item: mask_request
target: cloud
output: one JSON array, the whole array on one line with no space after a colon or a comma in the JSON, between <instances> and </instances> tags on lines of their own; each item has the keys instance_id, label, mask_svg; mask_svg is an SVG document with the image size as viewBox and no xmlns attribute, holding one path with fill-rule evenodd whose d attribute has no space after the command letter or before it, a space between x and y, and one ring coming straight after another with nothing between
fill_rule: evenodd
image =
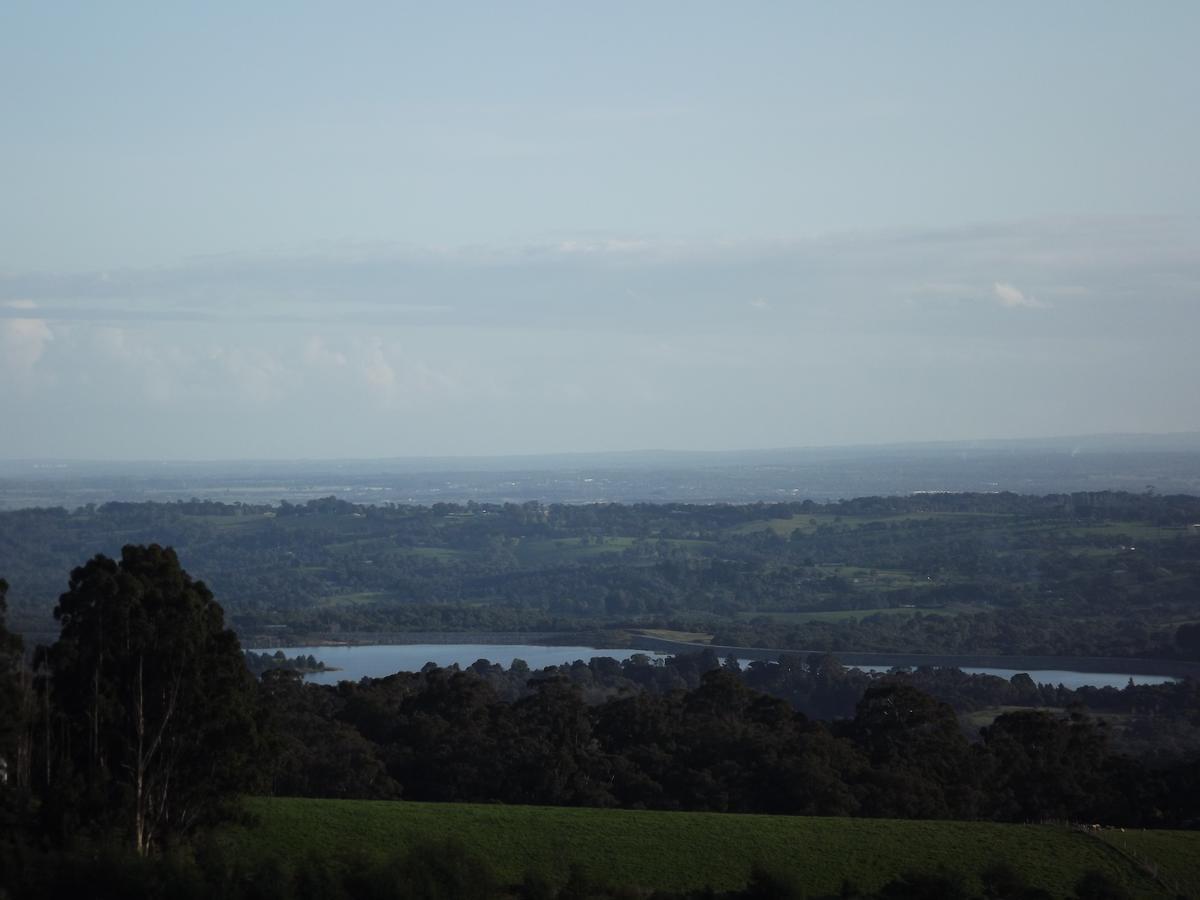
<instances>
[{"instance_id":1,"label":"cloud","mask_svg":"<svg viewBox=\"0 0 1200 900\"><path fill-rule=\"evenodd\" d=\"M32 310L37 308L37 304L33 301L28 299L15 299L0 303L0 306L11 309L20 310Z\"/></svg>"},{"instance_id":2,"label":"cloud","mask_svg":"<svg viewBox=\"0 0 1200 900\"><path fill-rule=\"evenodd\" d=\"M1010 283L1002 282L996 282L993 287L994 295L1003 306L1010 308L1042 308L1044 305L1034 297L1026 294Z\"/></svg>"},{"instance_id":3,"label":"cloud","mask_svg":"<svg viewBox=\"0 0 1200 900\"><path fill-rule=\"evenodd\" d=\"M769 310L771 306L770 302L763 298L759 297L749 301L748 305L755 310L764 311Z\"/></svg>"},{"instance_id":4,"label":"cloud","mask_svg":"<svg viewBox=\"0 0 1200 900\"><path fill-rule=\"evenodd\" d=\"M419 342L432 333L489 331L499 341L518 330L554 335L581 330L605 335L761 332L767 327L808 331L892 331L973 334L994 329L988 306L1017 311L1054 307L1057 314L1045 327L1095 331L1132 317L1133 300L1174 314L1193 302L1200 277L1200 220L1186 217L1114 217L1036 220L947 228L909 228L742 240L606 235L555 235L539 242L441 247L381 243L331 244L312 252L222 255L187 260L176 266L74 273L0 272L0 302L37 302L37 317L56 325L77 322L134 328L148 323L242 331L293 326L322 337L293 360L298 369L361 372L363 357L355 343L373 335L401 334ZM390 362L402 382L408 363ZM1154 319L1144 317L1132 327L1150 329ZM5 306L0 317L23 315Z\"/></svg>"},{"instance_id":5,"label":"cloud","mask_svg":"<svg viewBox=\"0 0 1200 900\"><path fill-rule=\"evenodd\" d=\"M0 326L0 364L11 370L22 372L32 370L45 353L46 345L54 339L54 333L43 319L23 318L15 318L3 322Z\"/></svg>"},{"instance_id":6,"label":"cloud","mask_svg":"<svg viewBox=\"0 0 1200 900\"><path fill-rule=\"evenodd\" d=\"M353 343L347 370L354 382L345 389L357 393L366 393L377 404L386 408L411 410L437 407L452 401L461 394L459 379L442 369L406 352L399 343L387 343L376 337ZM495 388L495 373L491 373L492 383L483 376L473 379L472 390L477 397L488 396Z\"/></svg>"},{"instance_id":7,"label":"cloud","mask_svg":"<svg viewBox=\"0 0 1200 900\"><path fill-rule=\"evenodd\" d=\"M312 336L305 344L302 357L306 364L315 368L344 368L347 364L347 358L344 353L332 350L327 347L323 338L319 336Z\"/></svg>"},{"instance_id":8,"label":"cloud","mask_svg":"<svg viewBox=\"0 0 1200 900\"><path fill-rule=\"evenodd\" d=\"M95 329L93 336L93 342L96 348L107 357L124 362L130 360L133 355L131 348L128 343L125 329L113 326L102 326Z\"/></svg>"},{"instance_id":9,"label":"cloud","mask_svg":"<svg viewBox=\"0 0 1200 900\"><path fill-rule=\"evenodd\" d=\"M211 359L227 377L234 397L251 406L261 406L275 403L285 397L287 382L287 369L273 353L254 347L234 346L229 348L222 347L215 349L211 355Z\"/></svg>"},{"instance_id":10,"label":"cloud","mask_svg":"<svg viewBox=\"0 0 1200 900\"><path fill-rule=\"evenodd\" d=\"M390 398L397 385L397 376L395 370L387 358L380 344L376 343L368 351L365 357L362 371L364 380L371 389L386 398Z\"/></svg>"}]
</instances>

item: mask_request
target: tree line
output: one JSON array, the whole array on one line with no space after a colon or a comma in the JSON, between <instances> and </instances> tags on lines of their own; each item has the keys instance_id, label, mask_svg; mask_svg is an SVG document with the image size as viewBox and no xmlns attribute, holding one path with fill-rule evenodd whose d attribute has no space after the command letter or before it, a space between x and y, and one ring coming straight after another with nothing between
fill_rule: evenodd
<instances>
[{"instance_id":1,"label":"tree line","mask_svg":"<svg viewBox=\"0 0 1200 900\"><path fill-rule=\"evenodd\" d=\"M1106 726L1081 710L1024 710L1002 714L968 741L953 708L920 688L997 700L1021 694L1027 702L1060 703L1065 697L1022 678L971 682L929 672L875 678L849 673L827 654L742 667L709 654L677 658L668 666L600 660L534 673L518 662L509 671L482 661L466 670L437 668L332 686L306 685L294 670L272 668L256 681L209 588L188 576L171 549L130 545L117 561L100 555L74 570L55 610L61 636L25 663L17 640L0 627L0 741L6 813L59 843L81 835L121 834L139 854L166 846L227 814L238 792L325 797L389 798L667 809L1014 821L1069 820L1143 826L1188 826L1200 819L1200 776L1195 753L1140 760L1113 751ZM1129 689L1127 701L1196 717L1194 682L1148 690Z\"/></svg>"},{"instance_id":2,"label":"tree line","mask_svg":"<svg viewBox=\"0 0 1200 900\"><path fill-rule=\"evenodd\" d=\"M270 789L282 795L486 802L819 815L991 820L1016 822L1066 820L1155 827L1195 824L1200 809L1195 756L1156 765L1112 752L1104 725L1078 711L1064 714L1032 709L1000 715L973 743L964 736L953 709L901 679L883 679L866 688L848 720L812 720L783 700L754 690L725 666L703 673L698 687L657 694L642 690L590 705L579 687L557 672L531 678L529 692L515 701L502 700L486 678L473 670L430 669L331 687L307 686L285 672L269 672L262 680L277 737ZM332 765L334 760L355 760L353 767Z\"/></svg>"},{"instance_id":3,"label":"tree line","mask_svg":"<svg viewBox=\"0 0 1200 900\"><path fill-rule=\"evenodd\" d=\"M364 506L327 497L304 504L111 503L74 510L34 509L0 513L0 569L13 585L14 614L27 630L47 629L63 571L97 549L116 555L122 542L175 545L219 595L242 634L282 624L297 632L348 630L569 630L599 627L661 627L717 631L723 643L792 648L1048 654L1189 656L1200 654L1193 612L1200 574L1200 498L1102 492L1041 497L967 494L863 498L828 504L802 503L722 505L656 504L457 504ZM797 614L847 610L855 613L835 623ZM876 615L904 609L909 615Z\"/></svg>"},{"instance_id":4,"label":"tree line","mask_svg":"<svg viewBox=\"0 0 1200 900\"><path fill-rule=\"evenodd\" d=\"M295 670L274 667L256 680L211 591L184 571L171 548L129 545L117 560L98 555L73 571L55 609L59 639L28 654L4 626L6 583L0 582L0 850L5 889L15 896L351 896L386 896L403 887L414 896L511 896L478 860L456 847L422 848L349 874L316 867L285 871L264 863L248 867L203 838L208 826L240 816L237 798L244 793L917 818L968 818L1006 821L1079 820L1142 826L1194 826L1200 816L1200 768L1193 757L1157 763L1113 753L1104 726L1078 710L1065 714L1031 710L1000 715L972 742L964 736L952 707L916 686L938 681L924 673L858 682L827 655L742 667L701 654L657 667L637 658L624 665L606 659L535 673L522 665L437 668L327 687L305 684ZM914 873L869 894L847 886L843 897L971 896L952 879ZM615 897L629 894L579 878L554 887L531 875L517 893L524 897ZM786 880L761 872L736 898L798 896ZM1008 885L998 896L1041 896L1003 873L990 873L983 883ZM1143 696L1189 707L1195 685ZM1077 888L1078 897L1120 894L1095 878ZM1048 702L1062 698L1015 679L1009 687ZM835 711L827 722L796 707Z\"/></svg>"}]
</instances>

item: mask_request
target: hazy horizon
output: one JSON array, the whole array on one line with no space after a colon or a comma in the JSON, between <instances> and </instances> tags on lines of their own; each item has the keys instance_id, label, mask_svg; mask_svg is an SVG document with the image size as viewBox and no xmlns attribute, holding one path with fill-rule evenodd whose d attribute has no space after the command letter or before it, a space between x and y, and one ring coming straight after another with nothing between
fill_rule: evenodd
<instances>
[{"instance_id":1,"label":"hazy horizon","mask_svg":"<svg viewBox=\"0 0 1200 900\"><path fill-rule=\"evenodd\" d=\"M224 460L428 458L825 447L1199 431L1200 333L1200 123L1191 39L1200 24L1200 6L1168 2L1148 9L1021 3L990 9L927 3L902 8L699 3L410 7L369 3L350 9L268 2L251 8L10 4L0 15L0 173L0 417L0 459Z\"/></svg>"},{"instance_id":2,"label":"hazy horizon","mask_svg":"<svg viewBox=\"0 0 1200 900\"><path fill-rule=\"evenodd\" d=\"M491 454L465 454L319 457L314 456L248 457L74 457L62 456L30 457L0 456L0 464L140 464L251 465L276 462L290 464L401 462L405 463L540 460L561 458L688 457L730 457L796 453L801 454L846 451L914 451L945 449L1000 449L1005 448L1119 452L1200 452L1200 431L1173 432L1117 432L1073 435L1059 434L1018 437L990 437L961 440L954 439L846 444L820 444L767 447L730 447L707 449L679 447L639 447L604 450L587 449L544 452L522 452Z\"/></svg>"}]
</instances>

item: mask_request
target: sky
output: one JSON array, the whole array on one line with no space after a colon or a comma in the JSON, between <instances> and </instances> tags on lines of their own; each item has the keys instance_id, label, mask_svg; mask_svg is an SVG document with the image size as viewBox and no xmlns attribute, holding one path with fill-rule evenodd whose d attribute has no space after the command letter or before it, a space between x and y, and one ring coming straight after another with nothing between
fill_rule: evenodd
<instances>
[{"instance_id":1,"label":"sky","mask_svg":"<svg viewBox=\"0 0 1200 900\"><path fill-rule=\"evenodd\" d=\"M0 458L211 459L442 456L650 449L700 450L1200 430L1200 176L1200 81L1195 62L1200 4L1184 3L356 3L7 3L0 5L0 423Z\"/></svg>"}]
</instances>

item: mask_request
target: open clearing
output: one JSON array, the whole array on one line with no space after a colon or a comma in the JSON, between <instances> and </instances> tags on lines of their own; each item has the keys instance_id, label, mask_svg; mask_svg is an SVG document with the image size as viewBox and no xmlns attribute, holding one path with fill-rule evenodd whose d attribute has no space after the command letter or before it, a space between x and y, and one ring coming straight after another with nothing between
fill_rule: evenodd
<instances>
[{"instance_id":1,"label":"open clearing","mask_svg":"<svg viewBox=\"0 0 1200 900\"><path fill-rule=\"evenodd\" d=\"M893 616L910 616L916 614L929 615L956 616L981 611L982 607L977 607L964 604L956 604L943 607L890 607L859 609L812 611L742 611L735 614L735 618L741 621L751 621L757 619L766 619L777 624L802 624L806 622L836 622L861 619L876 615Z\"/></svg>"},{"instance_id":2,"label":"open clearing","mask_svg":"<svg viewBox=\"0 0 1200 900\"><path fill-rule=\"evenodd\" d=\"M503 881L516 884L529 869L562 881L573 863L609 883L680 889L706 886L728 889L743 887L755 862L796 872L809 894L836 894L846 878L866 889L875 889L899 872L912 870L960 872L976 887L979 871L1002 859L1019 868L1031 883L1065 898L1084 871L1099 868L1141 898L1166 895L1126 854L1090 835L1063 827L965 822L933 822L514 806L371 801L256 798L246 801L258 824L226 832L242 853L291 859L322 858L334 865L351 866L400 851L418 842L456 838L489 861ZM1138 832L1120 837L1137 839L1138 858L1150 861L1181 884L1195 877L1200 851L1200 832Z\"/></svg>"},{"instance_id":3,"label":"open clearing","mask_svg":"<svg viewBox=\"0 0 1200 900\"><path fill-rule=\"evenodd\" d=\"M636 635L644 635L649 637L685 643L693 643L699 645L710 644L714 636L712 633L706 632L681 631L665 629L636 629L631 632Z\"/></svg>"},{"instance_id":4,"label":"open clearing","mask_svg":"<svg viewBox=\"0 0 1200 900\"><path fill-rule=\"evenodd\" d=\"M823 526L848 530L870 525L887 525L917 522L968 521L975 523L991 519L1002 521L1011 517L1004 514L977 512L924 512L888 515L838 515L825 510L815 510L809 514L801 513L785 518L762 519L741 524L728 530L732 533L752 533L757 531L770 530L783 537L788 537L797 530L802 534L814 534Z\"/></svg>"}]
</instances>

